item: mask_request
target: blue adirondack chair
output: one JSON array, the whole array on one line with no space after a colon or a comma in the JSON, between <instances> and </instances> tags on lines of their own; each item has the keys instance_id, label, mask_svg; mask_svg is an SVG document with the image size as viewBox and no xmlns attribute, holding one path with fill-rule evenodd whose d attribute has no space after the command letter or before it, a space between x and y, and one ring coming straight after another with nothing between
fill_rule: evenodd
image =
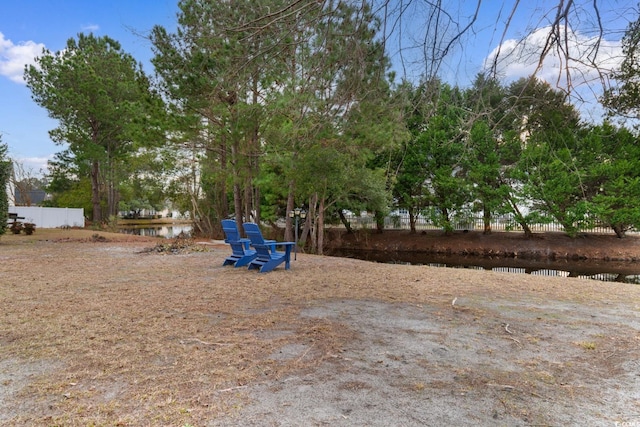
<instances>
[{"instance_id":1,"label":"blue adirondack chair","mask_svg":"<svg viewBox=\"0 0 640 427\"><path fill-rule=\"evenodd\" d=\"M226 258L222 266L231 265L238 267L247 266L256 256L257 254L255 250L250 249L250 240L245 238L241 238L236 222L233 220L222 220L222 227L226 237L225 242L229 244L232 250L232 255Z\"/></svg>"},{"instance_id":2,"label":"blue adirondack chair","mask_svg":"<svg viewBox=\"0 0 640 427\"><path fill-rule=\"evenodd\" d=\"M248 269L259 269L259 272L264 273L272 270L282 263L285 263L285 270L290 269L290 258L291 252L294 242L279 242L264 239L258 225L254 223L245 223L243 225L246 235L251 240L251 245L256 251L256 257L248 264ZM284 252L276 250L276 247L283 247Z\"/></svg>"}]
</instances>

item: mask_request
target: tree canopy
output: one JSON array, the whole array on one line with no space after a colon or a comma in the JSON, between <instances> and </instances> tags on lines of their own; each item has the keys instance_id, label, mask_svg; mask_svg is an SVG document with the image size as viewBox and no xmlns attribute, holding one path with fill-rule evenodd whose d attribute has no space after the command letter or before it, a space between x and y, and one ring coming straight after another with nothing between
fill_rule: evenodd
<instances>
[{"instance_id":1,"label":"tree canopy","mask_svg":"<svg viewBox=\"0 0 640 427\"><path fill-rule=\"evenodd\" d=\"M479 73L468 88L446 82L438 73L444 60L472 26L455 24L455 31L440 32L454 17L445 13L441 2L408 1L406 9L394 8L392 2L285 0L218 2L203 0L179 1L178 25L174 33L157 25L150 34L156 78L152 81L114 39L81 34L68 41L66 49L54 54L47 51L24 73L33 98L61 123L50 135L66 148L51 163L51 188L59 192L53 200L85 204L96 221L119 210L162 206L168 194L183 211L190 211L198 232L215 235L221 220L233 216L240 225L244 220L273 224L284 218L286 238L292 238L293 224L287 213L299 205L309 211L302 235L313 251L322 252L325 223L345 219L345 212L369 211L380 221L391 209L407 209L414 232L417 218L425 218L448 232L481 212L487 234L495 218L509 216L529 236L535 223L558 221L570 235L599 224L611 227L619 236L640 225L640 212L632 201L638 194L638 132L611 123L584 124L567 88L561 90L532 75L509 83L500 81L496 63ZM413 8L426 12L428 36L420 41L425 57L424 72L418 81L397 80L389 59L389 26L402 21ZM623 41L626 60L614 75L621 84L603 99L610 112L637 118L637 22L630 26ZM553 52L572 61L558 37L577 12L574 2L559 2L540 61Z\"/></svg>"},{"instance_id":2,"label":"tree canopy","mask_svg":"<svg viewBox=\"0 0 640 427\"><path fill-rule=\"evenodd\" d=\"M622 40L622 44L624 57L620 68L614 71L611 76L618 84L606 91L602 101L612 115L620 115L629 118L636 119L640 119L640 14L637 19L630 23Z\"/></svg>"},{"instance_id":3,"label":"tree canopy","mask_svg":"<svg viewBox=\"0 0 640 427\"><path fill-rule=\"evenodd\" d=\"M119 197L119 185L129 171L130 159L140 148L162 142L161 126L154 120L161 109L160 98L151 91L149 81L139 65L132 56L122 51L120 43L108 37L80 34L76 39L69 39L65 49L55 53L45 49L34 65L28 66L25 71L25 80L32 93L34 101L46 109L50 117L58 120L60 126L50 131L51 138L59 144L67 145L67 159L77 164L75 171L90 177L93 220L99 222L103 219L103 205L108 216L116 215Z\"/></svg>"},{"instance_id":4,"label":"tree canopy","mask_svg":"<svg viewBox=\"0 0 640 427\"><path fill-rule=\"evenodd\" d=\"M199 170L206 184L199 214L203 229L210 228L232 210L238 222L249 220L260 221L265 200L274 198L263 193L264 188L279 192L286 206L265 206L266 220L284 216L296 204L304 204L319 215L309 217L316 247L321 250L325 211L340 202L357 199L367 183L382 188L374 179L385 179L384 175L372 173L362 180L359 173L376 151L397 139L400 115L389 109L390 87L387 77L388 62L382 44L376 39L379 23L369 7L345 2L328 2L322 5L308 0L292 4L273 0L241 3L181 1L176 34L171 34L161 27L154 28L152 39L156 55L153 60L164 92L172 101L179 125L175 132L191 147L201 166Z\"/></svg>"}]
</instances>

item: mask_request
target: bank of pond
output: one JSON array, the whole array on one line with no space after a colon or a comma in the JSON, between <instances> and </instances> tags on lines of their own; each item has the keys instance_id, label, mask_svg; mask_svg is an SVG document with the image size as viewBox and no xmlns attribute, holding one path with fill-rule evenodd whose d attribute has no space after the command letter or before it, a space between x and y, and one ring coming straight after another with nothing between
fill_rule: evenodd
<instances>
[{"instance_id":1,"label":"bank of pond","mask_svg":"<svg viewBox=\"0 0 640 427\"><path fill-rule=\"evenodd\" d=\"M572 278L577 277L612 282L619 282L635 284L640 284L640 264L633 262L578 260L520 259L516 258L450 255L422 253L407 251L398 251L394 252L356 249L330 250L330 256L351 258L374 262L401 264L426 265L435 267L475 269L520 274L526 274ZM129 226L120 228L120 232L130 234L163 238L174 238L181 234L190 234L192 230L191 225L177 224L153 225L142 225Z\"/></svg>"}]
</instances>

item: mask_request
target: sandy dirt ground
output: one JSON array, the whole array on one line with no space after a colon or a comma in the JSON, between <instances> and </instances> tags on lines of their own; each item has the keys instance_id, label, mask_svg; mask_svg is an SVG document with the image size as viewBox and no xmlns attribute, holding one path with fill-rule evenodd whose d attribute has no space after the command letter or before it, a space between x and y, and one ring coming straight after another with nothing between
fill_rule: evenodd
<instances>
[{"instance_id":1,"label":"sandy dirt ground","mask_svg":"<svg viewBox=\"0 0 640 427\"><path fill-rule=\"evenodd\" d=\"M4 235L0 241L0 426L183 426L454 426L640 426L640 286L572 278L532 276L484 271L373 263L359 260L298 254L290 269L263 274L221 265L230 250L219 242L169 241L82 230L39 230L32 236Z\"/></svg>"}]
</instances>

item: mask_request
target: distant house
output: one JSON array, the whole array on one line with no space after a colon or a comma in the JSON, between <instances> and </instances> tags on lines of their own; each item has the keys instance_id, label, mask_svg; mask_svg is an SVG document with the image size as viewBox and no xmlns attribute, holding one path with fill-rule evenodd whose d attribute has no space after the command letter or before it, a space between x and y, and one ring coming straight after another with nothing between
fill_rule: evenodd
<instances>
[{"instance_id":1,"label":"distant house","mask_svg":"<svg viewBox=\"0 0 640 427\"><path fill-rule=\"evenodd\" d=\"M26 191L22 191L16 186L14 196L15 206L39 206L43 203L46 198L47 194L44 190L38 188L32 189Z\"/></svg>"}]
</instances>

